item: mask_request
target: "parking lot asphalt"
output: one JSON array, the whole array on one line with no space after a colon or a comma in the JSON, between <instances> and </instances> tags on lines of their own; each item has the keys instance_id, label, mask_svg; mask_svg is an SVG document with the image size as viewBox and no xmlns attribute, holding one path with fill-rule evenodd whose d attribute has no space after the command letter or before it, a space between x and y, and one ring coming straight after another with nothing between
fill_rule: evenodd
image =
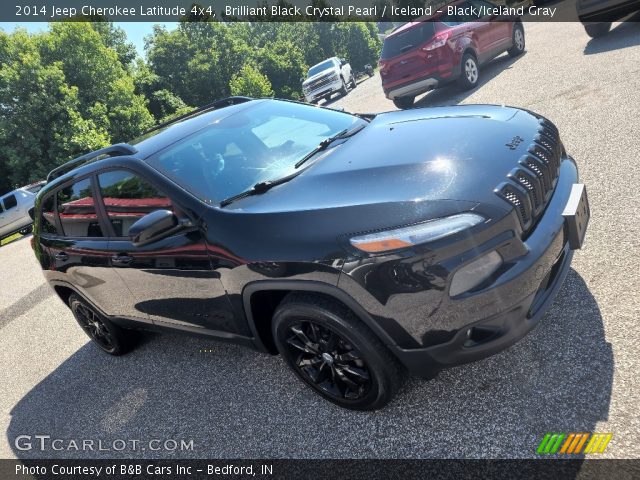
<instances>
[{"instance_id":1,"label":"parking lot asphalt","mask_svg":"<svg viewBox=\"0 0 640 480\"><path fill-rule=\"evenodd\" d=\"M640 458L640 334L638 329L640 280L640 169L638 165L638 135L640 128L640 22L616 24L608 37L590 41L579 24L526 24L527 52L519 58L500 57L482 69L481 85L472 92L461 93L451 86L419 99L419 106L464 103L488 103L520 106L542 113L558 125L567 150L578 160L582 181L587 185L592 212L586 247L574 256L573 266L557 299L538 328L513 347L489 359L446 371L430 382L412 378L386 409L368 414L343 410L317 397L289 372L280 358L260 354L241 347L174 335L148 335L138 349L120 358L111 358L91 346L66 307L46 286L26 237L0 247L0 458L119 458L123 457L278 458L531 457L545 432L613 432L613 438L603 458ZM394 105L383 97L377 74L334 104L356 112L391 110ZM19 435L44 435L65 440L62 450L19 450L15 442ZM68 450L69 440L98 439L111 448L113 440L139 441L136 450ZM192 450L150 450L148 440L194 441Z\"/></svg>"}]
</instances>

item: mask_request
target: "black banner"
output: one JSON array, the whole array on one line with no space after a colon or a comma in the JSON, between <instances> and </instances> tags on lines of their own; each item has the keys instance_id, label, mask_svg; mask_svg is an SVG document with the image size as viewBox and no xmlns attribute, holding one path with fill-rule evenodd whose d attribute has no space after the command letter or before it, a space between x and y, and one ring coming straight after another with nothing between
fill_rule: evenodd
<instances>
[{"instance_id":1,"label":"black banner","mask_svg":"<svg viewBox=\"0 0 640 480\"><path fill-rule=\"evenodd\" d=\"M614 21L640 9L640 0L493 0L489 2L472 2L445 0L144 0L130 1L108 0L4 0L0 6L0 22L43 22L79 19L104 20L123 22L166 22L207 20L230 21L360 21L399 22L444 15L466 21L483 21L515 17L521 17L523 21L575 21L579 19L591 21Z\"/></svg>"},{"instance_id":2,"label":"black banner","mask_svg":"<svg viewBox=\"0 0 640 480\"><path fill-rule=\"evenodd\" d=\"M222 478L247 479L357 479L368 480L385 479L479 479L483 480L500 479L603 479L628 480L640 478L640 460L594 460L590 459L560 460L321 460L229 460L0 460L0 479L7 480L34 478L39 479L102 479L121 480L134 478L167 479L201 479Z\"/></svg>"}]
</instances>

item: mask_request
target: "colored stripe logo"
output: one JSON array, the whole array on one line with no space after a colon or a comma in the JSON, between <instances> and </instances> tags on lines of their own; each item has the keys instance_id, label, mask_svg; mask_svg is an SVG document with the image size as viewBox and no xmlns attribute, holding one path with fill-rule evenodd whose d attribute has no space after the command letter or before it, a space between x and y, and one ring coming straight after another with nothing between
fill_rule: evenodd
<instances>
[{"instance_id":1,"label":"colored stripe logo","mask_svg":"<svg viewBox=\"0 0 640 480\"><path fill-rule=\"evenodd\" d=\"M613 436L612 433L558 433L549 432L544 436L537 449L536 453L540 455L549 454L600 454L604 452Z\"/></svg>"}]
</instances>

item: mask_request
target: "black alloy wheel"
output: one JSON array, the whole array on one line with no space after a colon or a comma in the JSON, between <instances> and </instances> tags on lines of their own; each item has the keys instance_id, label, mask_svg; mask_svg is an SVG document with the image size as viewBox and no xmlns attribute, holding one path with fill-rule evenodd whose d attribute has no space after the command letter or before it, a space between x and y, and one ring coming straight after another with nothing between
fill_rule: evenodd
<instances>
[{"instance_id":1,"label":"black alloy wheel","mask_svg":"<svg viewBox=\"0 0 640 480\"><path fill-rule=\"evenodd\" d=\"M288 329L289 334L286 341L288 350L288 354L301 373L306 379L314 384L326 394L339 400L355 400L360 399L368 393L371 387L371 376L360 352L353 347L347 340L328 328L317 324L311 321L307 321L292 325Z\"/></svg>"},{"instance_id":2,"label":"black alloy wheel","mask_svg":"<svg viewBox=\"0 0 640 480\"><path fill-rule=\"evenodd\" d=\"M382 407L390 401L400 387L405 375L405 370L378 337L347 308L332 299L305 293L292 293L283 300L275 312L272 325L273 337L278 351L295 374L310 387L326 399L342 407L357 410L374 410Z\"/></svg>"},{"instance_id":3,"label":"black alloy wheel","mask_svg":"<svg viewBox=\"0 0 640 480\"><path fill-rule=\"evenodd\" d=\"M137 338L137 332L122 329L105 318L77 294L71 294L69 298L69 305L76 320L83 330L100 349L109 354L116 356L121 355L129 351L134 345Z\"/></svg>"}]
</instances>

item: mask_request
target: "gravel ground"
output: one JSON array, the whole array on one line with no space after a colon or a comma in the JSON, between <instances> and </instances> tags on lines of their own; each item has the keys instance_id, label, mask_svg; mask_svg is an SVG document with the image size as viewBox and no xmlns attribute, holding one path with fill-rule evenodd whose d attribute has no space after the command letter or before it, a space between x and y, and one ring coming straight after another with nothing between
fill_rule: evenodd
<instances>
[{"instance_id":1,"label":"gravel ground","mask_svg":"<svg viewBox=\"0 0 640 480\"><path fill-rule=\"evenodd\" d=\"M585 248L576 254L571 272L557 299L539 327L515 346L487 360L445 371L433 381L411 380L388 408L371 414L342 410L316 397L287 371L281 360L238 347L171 335L148 336L140 348L121 358L109 358L90 345L66 308L46 286L25 237L0 248L0 276L4 285L0 292L0 428L7 433L0 438L0 458L77 457L180 457L243 458L277 457L320 458L531 457L545 432L613 432L614 436L604 458L640 458L638 315L639 309L640 225L636 204L640 199L637 137L640 125L640 23L618 24L607 38L591 42L579 24L526 24L527 53L519 59L498 58L483 70L482 85L473 92L461 94L451 87L428 94L419 103L423 106L462 103L489 103L521 106L541 112L559 125L567 150L577 159L588 190L593 214ZM113 439L140 440L136 451L21 451L15 447L16 436L41 434L66 440L101 439L109 448ZM365 81L346 97L334 103L349 110L375 112L393 109L393 104L383 97L378 76ZM153 439L193 440L193 450L151 451L147 441Z\"/></svg>"}]
</instances>

